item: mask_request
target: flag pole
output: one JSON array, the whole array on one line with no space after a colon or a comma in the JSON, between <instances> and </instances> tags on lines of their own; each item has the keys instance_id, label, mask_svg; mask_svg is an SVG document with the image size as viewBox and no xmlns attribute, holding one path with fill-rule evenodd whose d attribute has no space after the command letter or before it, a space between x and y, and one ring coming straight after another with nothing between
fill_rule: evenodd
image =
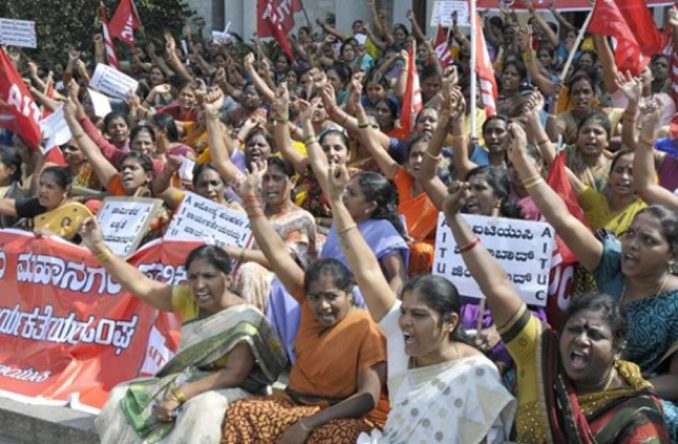
<instances>
[{"instance_id":1,"label":"flag pole","mask_svg":"<svg viewBox=\"0 0 678 444\"><path fill-rule=\"evenodd\" d=\"M584 38L584 34L585 34L593 15L593 12L595 8L595 1L594 4L577 36L577 37L571 49L567 59L560 74L559 74L558 78L561 82L565 78L570 67L573 62L577 49L581 43Z\"/></svg>"},{"instance_id":2,"label":"flag pole","mask_svg":"<svg viewBox=\"0 0 678 444\"><path fill-rule=\"evenodd\" d=\"M469 6L470 36L471 36L470 43L471 48L470 55L470 71L471 75L470 82L470 105L471 139L474 143L477 137L476 130L476 107L477 85L477 69L476 62L477 54L476 21L476 0L469 0Z\"/></svg>"}]
</instances>

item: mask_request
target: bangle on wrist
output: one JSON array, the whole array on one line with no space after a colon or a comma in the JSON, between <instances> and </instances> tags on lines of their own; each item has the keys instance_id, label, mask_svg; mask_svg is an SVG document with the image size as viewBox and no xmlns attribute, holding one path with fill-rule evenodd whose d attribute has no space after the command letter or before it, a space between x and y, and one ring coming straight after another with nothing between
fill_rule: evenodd
<instances>
[{"instance_id":1,"label":"bangle on wrist","mask_svg":"<svg viewBox=\"0 0 678 444\"><path fill-rule=\"evenodd\" d=\"M97 260L99 263L104 264L109 263L112 256L112 253L109 247L105 245L103 245L101 249L98 250L100 251L94 252L94 256Z\"/></svg>"},{"instance_id":2,"label":"bangle on wrist","mask_svg":"<svg viewBox=\"0 0 678 444\"><path fill-rule=\"evenodd\" d=\"M643 140L639 139L639 144L644 144L648 146L650 146L654 148L656 142L648 140Z\"/></svg>"},{"instance_id":3,"label":"bangle on wrist","mask_svg":"<svg viewBox=\"0 0 678 444\"><path fill-rule=\"evenodd\" d=\"M357 228L357 226L356 224L352 224L348 226L341 229L337 230L337 234L341 236L342 235L350 231L355 228Z\"/></svg>"},{"instance_id":4,"label":"bangle on wrist","mask_svg":"<svg viewBox=\"0 0 678 444\"><path fill-rule=\"evenodd\" d=\"M173 398L181 404L185 403L188 399L185 394L179 387L175 387L170 390L170 393Z\"/></svg>"},{"instance_id":5,"label":"bangle on wrist","mask_svg":"<svg viewBox=\"0 0 678 444\"><path fill-rule=\"evenodd\" d=\"M359 123L358 126L359 129L364 129L369 127L371 125L367 122L363 123Z\"/></svg>"},{"instance_id":6,"label":"bangle on wrist","mask_svg":"<svg viewBox=\"0 0 678 444\"><path fill-rule=\"evenodd\" d=\"M241 248L241 249L240 253L238 257L238 262L242 263L244 259L245 251L245 247Z\"/></svg>"},{"instance_id":7,"label":"bangle on wrist","mask_svg":"<svg viewBox=\"0 0 678 444\"><path fill-rule=\"evenodd\" d=\"M535 187L541 183L543 182L543 178L540 176L535 176L531 178L530 178L525 181L522 182L523 187L527 190L528 190Z\"/></svg>"},{"instance_id":8,"label":"bangle on wrist","mask_svg":"<svg viewBox=\"0 0 678 444\"><path fill-rule=\"evenodd\" d=\"M439 154L435 156L432 154L427 150L425 152L424 150L424 155L437 162L439 162L441 161L443 157L442 154Z\"/></svg>"},{"instance_id":9,"label":"bangle on wrist","mask_svg":"<svg viewBox=\"0 0 678 444\"><path fill-rule=\"evenodd\" d=\"M318 138L315 136L310 136L306 138L304 142L306 146L311 145L317 143L318 143Z\"/></svg>"},{"instance_id":10,"label":"bangle on wrist","mask_svg":"<svg viewBox=\"0 0 678 444\"><path fill-rule=\"evenodd\" d=\"M474 248L480 243L480 240L477 236L475 239L467 244L460 247L457 247L460 253L462 254L468 252Z\"/></svg>"}]
</instances>

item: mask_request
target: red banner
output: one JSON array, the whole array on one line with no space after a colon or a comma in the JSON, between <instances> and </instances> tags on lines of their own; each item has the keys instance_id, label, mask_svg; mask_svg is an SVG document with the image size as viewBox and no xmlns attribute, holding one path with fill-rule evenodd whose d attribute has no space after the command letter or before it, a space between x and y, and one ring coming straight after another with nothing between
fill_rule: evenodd
<instances>
[{"instance_id":1,"label":"red banner","mask_svg":"<svg viewBox=\"0 0 678 444\"><path fill-rule=\"evenodd\" d=\"M139 376L155 374L171 357L178 347L180 321L176 315L159 311L123 291L86 249L66 242L50 238L36 238L32 234L14 230L0 230L0 277L3 283L3 296L0 302L0 387L3 395L19 399L29 397L90 411L101 408L107 399L108 393L116 384ZM157 242L143 248L128 261L152 278L177 284L187 279L183 263L187 254L197 244L181 242Z\"/></svg>"},{"instance_id":2,"label":"red banner","mask_svg":"<svg viewBox=\"0 0 678 444\"><path fill-rule=\"evenodd\" d=\"M477 8L482 9L499 9L499 4L502 3L513 9L520 10L526 10L525 4L523 0L477 0ZM590 0L554 0L553 2L555 7L560 11L573 10L591 10ZM650 7L670 6L674 3L673 1L659 0L645 0L646 5ZM535 9L548 9L549 3L536 0L532 0Z\"/></svg>"},{"instance_id":3,"label":"red banner","mask_svg":"<svg viewBox=\"0 0 678 444\"><path fill-rule=\"evenodd\" d=\"M10 59L4 48L0 48L0 101L2 108L0 119L0 126L7 128L14 129L26 144L32 148L37 149L41 141L41 131L39 125L41 112ZM6 120L11 115L13 119Z\"/></svg>"},{"instance_id":4,"label":"red banner","mask_svg":"<svg viewBox=\"0 0 678 444\"><path fill-rule=\"evenodd\" d=\"M111 38L118 38L130 47L135 48L134 30L135 30L141 27L141 22L132 0L121 0L117 8L108 25Z\"/></svg>"}]
</instances>

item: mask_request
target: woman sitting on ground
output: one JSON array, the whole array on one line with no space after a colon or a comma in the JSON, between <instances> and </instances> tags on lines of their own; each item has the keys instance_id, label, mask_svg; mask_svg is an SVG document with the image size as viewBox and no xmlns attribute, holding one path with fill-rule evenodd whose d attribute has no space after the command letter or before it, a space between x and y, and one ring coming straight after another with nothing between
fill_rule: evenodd
<instances>
[{"instance_id":1,"label":"woman sitting on ground","mask_svg":"<svg viewBox=\"0 0 678 444\"><path fill-rule=\"evenodd\" d=\"M265 217L257 196L258 174L251 174L245 182L242 193L254 236L277 276L302 307L301 323L295 344L297 359L291 369L288 386L284 394L233 403L227 412L223 443L266 442L290 443L355 442L359 434L384 423L386 408L385 401L380 403L386 370L386 351L383 337L376 325L365 311L353 305L351 290L353 285L351 274L341 262L333 259L324 259L311 263L305 273L286 250L285 245Z\"/></svg>"},{"instance_id":2,"label":"woman sitting on ground","mask_svg":"<svg viewBox=\"0 0 678 444\"><path fill-rule=\"evenodd\" d=\"M352 268L372 316L387 336L388 352L388 382L391 406L383 437L384 442L502 443L509 437L516 402L502 384L497 368L480 351L466 344L460 322L460 300L456 288L443 278L427 275L419 276L406 284L401 294L402 303L388 284L374 255L360 233L344 202L348 176L345 167L331 166L330 171L330 197L335 225L341 239L341 246Z\"/></svg>"},{"instance_id":3,"label":"woman sitting on ground","mask_svg":"<svg viewBox=\"0 0 678 444\"><path fill-rule=\"evenodd\" d=\"M101 231L93 218L83 224L81 232L84 242L107 271L124 289L157 309L178 313L182 320L181 341L178 353L153 377L126 382L113 389L106 404L96 419L96 424L102 443L152 443L156 442L179 443L191 442L218 443L221 438L221 422L229 402L255 394L264 394L287 364L281 345L264 316L242 298L229 290L231 283L231 258L218 247L204 245L193 250L186 259L187 285L173 286L151 279L116 255L103 243Z\"/></svg>"}]
</instances>

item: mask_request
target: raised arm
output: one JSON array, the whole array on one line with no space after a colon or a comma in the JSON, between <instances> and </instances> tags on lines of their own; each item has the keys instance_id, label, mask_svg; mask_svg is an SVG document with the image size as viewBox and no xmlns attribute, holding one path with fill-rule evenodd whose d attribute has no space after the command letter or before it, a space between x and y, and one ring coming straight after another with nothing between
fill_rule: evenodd
<instances>
[{"instance_id":1,"label":"raised arm","mask_svg":"<svg viewBox=\"0 0 678 444\"><path fill-rule=\"evenodd\" d=\"M266 218L261 207L257 190L261 174L256 165L253 165L253 172L248 174L241 187L241 192L244 206L250 220L252 232L259 247L268 261L272 270L281 281L289 293L301 304L305 301L304 280L304 272L295 261L285 244Z\"/></svg>"},{"instance_id":2,"label":"raised arm","mask_svg":"<svg viewBox=\"0 0 678 444\"><path fill-rule=\"evenodd\" d=\"M304 156L292 146L292 140L289 125L289 92L285 81L279 87L272 103L271 112L275 122L273 132L274 139L283 157L294 165L295 171L300 175L305 175L309 162L308 158Z\"/></svg>"},{"instance_id":3,"label":"raised arm","mask_svg":"<svg viewBox=\"0 0 678 444\"><path fill-rule=\"evenodd\" d=\"M549 165L555 160L556 152L556 147L549 137L541 122L541 118L540 114L544 104L544 99L542 94L538 91L533 91L524 106L523 113L527 135L529 139L538 149L545 164Z\"/></svg>"},{"instance_id":4,"label":"raised arm","mask_svg":"<svg viewBox=\"0 0 678 444\"><path fill-rule=\"evenodd\" d=\"M355 222L348 211L343 202L343 194L349 179L348 173L345 166L331 165L327 174L329 188L327 192L328 199L332 208L333 219L343 252L347 259L373 319L378 322L386 315L396 302L396 296L385 277L377 259L369 246L358 230Z\"/></svg>"},{"instance_id":5,"label":"raised arm","mask_svg":"<svg viewBox=\"0 0 678 444\"><path fill-rule=\"evenodd\" d=\"M661 104L653 102L642 108L640 120L639 138L635 148L635 152L633 168L633 187L637 195L648 204L657 204L666 206L674 211L678 211L678 196L656 183L655 152L654 146L656 138L657 130L661 124Z\"/></svg>"},{"instance_id":6,"label":"raised arm","mask_svg":"<svg viewBox=\"0 0 678 444\"><path fill-rule=\"evenodd\" d=\"M243 64L245 69L249 75L252 82L255 87L262 95L266 102L272 103L275 98L275 93L271 89L264 79L258 73L254 66L254 53L248 53L243 60Z\"/></svg>"},{"instance_id":7,"label":"raised arm","mask_svg":"<svg viewBox=\"0 0 678 444\"><path fill-rule=\"evenodd\" d=\"M226 184L230 184L234 180L242 179L242 172L231 162L229 152L233 150L227 149L226 143L233 144L229 134L223 131L219 117L224 98L223 93L219 88L212 88L203 101L203 106L205 110L206 129L208 134L208 142L212 159L212 163Z\"/></svg>"},{"instance_id":8,"label":"raised arm","mask_svg":"<svg viewBox=\"0 0 678 444\"><path fill-rule=\"evenodd\" d=\"M69 128L76 142L83 154L88 160L93 170L103 185L107 186L116 174L118 173L115 167L108 161L99 148L85 132L80 124L75 117L75 105L70 96L64 107L64 117Z\"/></svg>"},{"instance_id":9,"label":"raised arm","mask_svg":"<svg viewBox=\"0 0 678 444\"><path fill-rule=\"evenodd\" d=\"M426 39L426 36L419 25L415 13L411 10L407 10L406 16L409 21L411 25L412 32L417 40L419 40L423 44Z\"/></svg>"},{"instance_id":10,"label":"raised arm","mask_svg":"<svg viewBox=\"0 0 678 444\"><path fill-rule=\"evenodd\" d=\"M548 26L548 24L541 14L537 13L531 0L525 0L525 3L530 14L530 15L542 30L552 46L557 47L560 42L558 35Z\"/></svg>"},{"instance_id":11,"label":"raised arm","mask_svg":"<svg viewBox=\"0 0 678 444\"><path fill-rule=\"evenodd\" d=\"M524 186L542 214L558 233L575 255L578 260L587 270L592 271L598 266L602 257L603 249L602 245L585 225L571 214L561 198L541 177L527 153L527 139L523 130L516 124L511 123L509 127L510 137L512 138L510 154L513 165L516 169Z\"/></svg>"},{"instance_id":12,"label":"raised arm","mask_svg":"<svg viewBox=\"0 0 678 444\"><path fill-rule=\"evenodd\" d=\"M450 228L465 264L486 298L496 325L500 328L506 325L514 316L524 303L513 286L506 272L497 260L491 256L459 213L465 202L465 195L468 185L461 182L454 182L451 187L450 193L443 203L443 209L447 223Z\"/></svg>"},{"instance_id":13,"label":"raised arm","mask_svg":"<svg viewBox=\"0 0 678 444\"><path fill-rule=\"evenodd\" d=\"M400 168L400 166L381 145L378 140L380 132L378 128L372 128L367 119L367 115L361 104L358 104L358 109L357 116L359 123L361 145L366 148L370 155L375 161L384 176L392 180L395 176Z\"/></svg>"},{"instance_id":14,"label":"raised arm","mask_svg":"<svg viewBox=\"0 0 678 444\"><path fill-rule=\"evenodd\" d=\"M618 72L614 58L614 54L605 36L594 34L593 39L597 52L599 61L602 67L603 73L603 82L606 92L610 94L614 93L617 89L615 81Z\"/></svg>"},{"instance_id":15,"label":"raised arm","mask_svg":"<svg viewBox=\"0 0 678 444\"><path fill-rule=\"evenodd\" d=\"M95 219L89 218L83 222L80 228L80 234L84 243L110 275L114 279L121 284L124 289L155 308L165 311L172 311L172 286L149 278L143 273L112 252L108 246L104 243L101 231Z\"/></svg>"},{"instance_id":16,"label":"raised arm","mask_svg":"<svg viewBox=\"0 0 678 444\"><path fill-rule=\"evenodd\" d=\"M554 83L551 79L542 72L541 65L536 57L535 52L531 45L532 37L532 33L529 27L524 25L519 28L517 37L519 46L521 50L523 60L526 66L530 78L533 84L537 86L545 95L549 96L555 93L558 85Z\"/></svg>"},{"instance_id":17,"label":"raised arm","mask_svg":"<svg viewBox=\"0 0 678 444\"><path fill-rule=\"evenodd\" d=\"M549 0L548 6L550 11L561 25L563 27L567 30L577 30L575 26L565 19L564 17L557 8L555 8L553 0Z\"/></svg>"},{"instance_id":18,"label":"raised arm","mask_svg":"<svg viewBox=\"0 0 678 444\"><path fill-rule=\"evenodd\" d=\"M452 129L452 142L453 156L452 160L455 171L455 175L459 178L465 177L467 173L478 166L478 165L470 160L469 151L469 139L467 134L465 122L466 106L464 98L460 89L454 88L449 93L449 99L443 100L450 100L452 113L454 114L454 118L449 119Z\"/></svg>"},{"instance_id":19,"label":"raised arm","mask_svg":"<svg viewBox=\"0 0 678 444\"><path fill-rule=\"evenodd\" d=\"M315 105L301 100L298 100L298 107L301 111L300 119L302 123L305 143L309 160L313 173L317 180L325 196L328 190L328 179L327 175L328 167L328 160L320 145L315 133L312 122L312 117L315 109Z\"/></svg>"},{"instance_id":20,"label":"raised arm","mask_svg":"<svg viewBox=\"0 0 678 444\"><path fill-rule=\"evenodd\" d=\"M165 40L166 54L168 62L174 71L183 78L189 81L193 81L193 77L190 73L186 67L179 58L176 53L176 42L172 36L169 32L165 32L164 36Z\"/></svg>"},{"instance_id":21,"label":"raised arm","mask_svg":"<svg viewBox=\"0 0 678 444\"><path fill-rule=\"evenodd\" d=\"M623 145L630 147L635 146L637 141L636 126L638 115L638 106L642 96L642 85L640 79L632 77L628 71L624 74L617 72L617 76L615 83L618 89L625 95L628 100L628 104L623 115L623 123L621 139Z\"/></svg>"}]
</instances>

